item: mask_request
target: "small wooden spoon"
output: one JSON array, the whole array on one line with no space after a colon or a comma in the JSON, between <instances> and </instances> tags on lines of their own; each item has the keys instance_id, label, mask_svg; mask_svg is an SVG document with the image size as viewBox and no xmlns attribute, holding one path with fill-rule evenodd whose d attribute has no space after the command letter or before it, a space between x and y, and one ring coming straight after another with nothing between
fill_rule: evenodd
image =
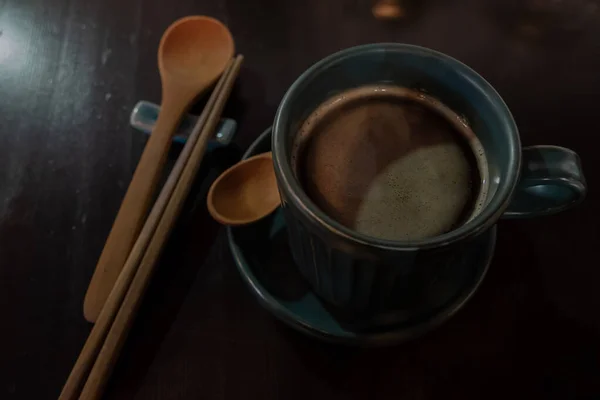
<instances>
[{"instance_id":1,"label":"small wooden spoon","mask_svg":"<svg viewBox=\"0 0 600 400\"><path fill-rule=\"evenodd\" d=\"M203 16L189 16L174 22L164 33L160 43L158 54L158 62L162 85L162 102L160 114L142 155L122 203L91 280L84 302L84 317L91 322L95 322L118 276L121 271L144 222L166 160L172 136L182 116L197 96L207 90L222 73L234 53L234 43L230 32L224 25L215 19Z\"/></svg>"},{"instance_id":2,"label":"small wooden spoon","mask_svg":"<svg viewBox=\"0 0 600 400\"><path fill-rule=\"evenodd\" d=\"M213 183L208 193L207 202L208 209L213 218L222 224L235 226L249 224L265 217L274 211L281 203L273 166L272 153L268 152L249 158L233 166L221 174Z\"/></svg>"}]
</instances>

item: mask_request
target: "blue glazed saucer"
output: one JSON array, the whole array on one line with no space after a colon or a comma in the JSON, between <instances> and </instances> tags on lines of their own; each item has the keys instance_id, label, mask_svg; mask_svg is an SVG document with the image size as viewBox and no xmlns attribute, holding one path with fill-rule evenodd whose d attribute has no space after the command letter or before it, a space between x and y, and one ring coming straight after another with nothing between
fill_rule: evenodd
<instances>
[{"instance_id":1,"label":"blue glazed saucer","mask_svg":"<svg viewBox=\"0 0 600 400\"><path fill-rule=\"evenodd\" d=\"M398 343L422 334L440 325L462 308L475 292L485 276L493 255L496 238L496 226L475 240L481 241L481 246L477 246L478 250L472 254L472 262L468 263L469 271L462 276L461 289L444 303L434 309L424 310L411 314L400 323L369 330L361 330L353 327L337 317L334 311L312 292L295 265L288 247L285 223L281 211L277 210L271 215L256 223L240 227L227 227L229 244L238 269L244 281L260 303L264 307L285 323L299 331L329 342L359 345L386 345ZM252 145L244 155L244 159L271 150L271 130L267 129Z\"/></svg>"}]
</instances>

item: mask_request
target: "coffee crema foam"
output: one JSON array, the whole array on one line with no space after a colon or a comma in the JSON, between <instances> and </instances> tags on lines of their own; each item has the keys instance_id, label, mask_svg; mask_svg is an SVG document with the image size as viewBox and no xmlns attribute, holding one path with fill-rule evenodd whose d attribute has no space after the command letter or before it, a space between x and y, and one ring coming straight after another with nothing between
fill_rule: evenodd
<instances>
[{"instance_id":1,"label":"coffee crema foam","mask_svg":"<svg viewBox=\"0 0 600 400\"><path fill-rule=\"evenodd\" d=\"M342 224L360 233L381 239L394 240L418 240L439 235L460 226L479 213L487 196L488 178L487 161L481 144L473 132L460 117L438 101L418 91L396 86L374 85L349 90L331 98L316 109L301 126L292 151L292 161L296 175L307 195L325 213Z\"/></svg>"}]
</instances>

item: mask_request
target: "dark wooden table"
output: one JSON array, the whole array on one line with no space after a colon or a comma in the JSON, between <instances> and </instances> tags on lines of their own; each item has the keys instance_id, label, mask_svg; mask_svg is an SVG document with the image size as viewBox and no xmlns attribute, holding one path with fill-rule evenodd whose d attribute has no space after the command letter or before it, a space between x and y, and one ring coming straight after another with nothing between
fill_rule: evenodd
<instances>
[{"instance_id":1,"label":"dark wooden table","mask_svg":"<svg viewBox=\"0 0 600 400\"><path fill-rule=\"evenodd\" d=\"M135 101L161 99L155 54L162 31L176 18L189 14L208 14L228 24L246 61L226 113L241 123L235 148L208 158L166 251L107 390L108 399L378 399L489 398L600 399L600 273L598 251L600 244L600 111L600 2L596 0L414 0L404 20L386 23L372 18L369 0L144 0L0 0L0 365L0 399L51 399L57 396L91 327L82 317L82 301L96 261L144 145L145 137L129 128L127 119ZM552 217L500 224L497 254L483 286L465 309L438 330L410 343L387 349L355 349L322 344L292 331L260 307L240 280L230 254L223 229L209 218L204 202L207 187L221 169L234 162L257 135L269 125L286 87L310 64L341 48L375 41L396 41L422 45L448 53L476 69L497 88L511 109L520 128L523 144L558 144L575 149L582 157L590 188L587 202L576 210Z\"/></svg>"}]
</instances>

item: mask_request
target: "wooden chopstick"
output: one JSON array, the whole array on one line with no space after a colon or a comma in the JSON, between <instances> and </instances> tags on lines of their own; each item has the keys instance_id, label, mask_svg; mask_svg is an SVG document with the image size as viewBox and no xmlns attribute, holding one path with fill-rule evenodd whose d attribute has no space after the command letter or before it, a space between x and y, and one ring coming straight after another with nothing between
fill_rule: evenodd
<instances>
[{"instance_id":1,"label":"wooden chopstick","mask_svg":"<svg viewBox=\"0 0 600 400\"><path fill-rule=\"evenodd\" d=\"M129 329L162 249L179 213L199 167L208 142L217 125L224 106L239 72L243 59L241 55L230 62L214 90L206 106L162 190L96 322L63 388L59 400L70 400L78 398L82 386L81 399L95 399L100 397Z\"/></svg>"}]
</instances>

